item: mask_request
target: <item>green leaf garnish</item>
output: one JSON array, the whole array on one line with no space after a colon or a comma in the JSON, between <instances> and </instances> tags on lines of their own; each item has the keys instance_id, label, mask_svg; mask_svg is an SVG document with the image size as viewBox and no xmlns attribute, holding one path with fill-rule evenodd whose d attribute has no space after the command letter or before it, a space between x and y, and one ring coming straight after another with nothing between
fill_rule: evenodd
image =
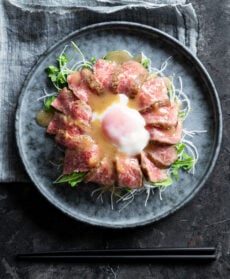
<instances>
[{"instance_id":1,"label":"green leaf garnish","mask_svg":"<svg viewBox=\"0 0 230 279\"><path fill-rule=\"evenodd\" d=\"M62 52L64 53L60 53L62 54L57 58L57 61L63 65L64 64L65 64L70 61L67 57L66 53Z\"/></svg>"},{"instance_id":2,"label":"green leaf garnish","mask_svg":"<svg viewBox=\"0 0 230 279\"><path fill-rule=\"evenodd\" d=\"M123 190L130 193L130 191L131 193L133 189L132 189L128 187L123 187L122 190Z\"/></svg>"},{"instance_id":3,"label":"green leaf garnish","mask_svg":"<svg viewBox=\"0 0 230 279\"><path fill-rule=\"evenodd\" d=\"M167 179L161 182L159 182L153 183L154 186L159 187L165 187L169 186L173 184L173 181L170 175Z\"/></svg>"},{"instance_id":4,"label":"green leaf garnish","mask_svg":"<svg viewBox=\"0 0 230 279\"><path fill-rule=\"evenodd\" d=\"M179 112L178 115L179 118L183 119L187 116L187 112Z\"/></svg>"},{"instance_id":5,"label":"green leaf garnish","mask_svg":"<svg viewBox=\"0 0 230 279\"><path fill-rule=\"evenodd\" d=\"M187 116L191 111L191 110L187 111L183 111L182 113L182 111L178 113L178 117L182 119L182 120L186 118Z\"/></svg>"},{"instance_id":6,"label":"green leaf garnish","mask_svg":"<svg viewBox=\"0 0 230 279\"><path fill-rule=\"evenodd\" d=\"M177 181L179 178L179 169L182 169L187 171L193 168L193 167L195 163L195 159L186 153L184 153L185 146L184 144L180 144L180 145L179 149L178 149L180 153L178 153L180 156L180 158L175 161L172 165L171 167L172 169L172 173Z\"/></svg>"},{"instance_id":7,"label":"green leaf garnish","mask_svg":"<svg viewBox=\"0 0 230 279\"><path fill-rule=\"evenodd\" d=\"M56 67L51 65L52 66L50 66L46 68L46 72L48 73L48 77L50 78L52 82L56 82L57 78L57 76L60 70L58 70L60 69Z\"/></svg>"},{"instance_id":8,"label":"green leaf garnish","mask_svg":"<svg viewBox=\"0 0 230 279\"><path fill-rule=\"evenodd\" d=\"M93 65L96 61L98 59L95 57L91 57L90 61Z\"/></svg>"},{"instance_id":9,"label":"green leaf garnish","mask_svg":"<svg viewBox=\"0 0 230 279\"><path fill-rule=\"evenodd\" d=\"M183 152L185 150L186 146L184 143L179 143L175 145L176 147L178 156L180 156Z\"/></svg>"},{"instance_id":10,"label":"green leaf garnish","mask_svg":"<svg viewBox=\"0 0 230 279\"><path fill-rule=\"evenodd\" d=\"M67 86L67 75L68 75L70 71L67 67L66 64L70 61L67 57L66 53L62 52L58 58L57 57L57 62L58 62L57 66L51 65L46 68L46 73L47 71L48 76L53 83L56 88L60 91L63 87Z\"/></svg>"},{"instance_id":11,"label":"green leaf garnish","mask_svg":"<svg viewBox=\"0 0 230 279\"><path fill-rule=\"evenodd\" d=\"M57 183L68 183L73 187L77 186L80 182L82 182L86 174L86 172L76 172L69 174L65 174L63 175L54 182Z\"/></svg>"},{"instance_id":12,"label":"green leaf garnish","mask_svg":"<svg viewBox=\"0 0 230 279\"><path fill-rule=\"evenodd\" d=\"M175 101L176 100L175 93L173 90L172 86L170 84L167 88L167 92L169 99Z\"/></svg>"},{"instance_id":13,"label":"green leaf garnish","mask_svg":"<svg viewBox=\"0 0 230 279\"><path fill-rule=\"evenodd\" d=\"M151 61L147 58L146 58L142 61L142 65L146 68L149 66L150 62Z\"/></svg>"},{"instance_id":14,"label":"green leaf garnish","mask_svg":"<svg viewBox=\"0 0 230 279\"><path fill-rule=\"evenodd\" d=\"M60 92L62 88L63 88L68 86L67 77L69 74L85 68L87 68L92 69L93 65L96 61L96 57L92 57L88 62L83 54L77 45L73 42L71 42L71 43L73 47L73 56L70 58L68 58L66 53L65 52L66 46L64 49L57 59L57 65L51 65L46 68L46 73L47 71L48 76L54 85ZM73 65L70 66L68 63L75 59L76 53L77 51L78 55L79 53L82 60L78 61Z\"/></svg>"},{"instance_id":15,"label":"green leaf garnish","mask_svg":"<svg viewBox=\"0 0 230 279\"><path fill-rule=\"evenodd\" d=\"M54 100L56 97L55 95L52 96L46 99L45 103L44 104L44 110L47 111L53 111L54 110L52 106L51 105L51 104Z\"/></svg>"},{"instance_id":16,"label":"green leaf garnish","mask_svg":"<svg viewBox=\"0 0 230 279\"><path fill-rule=\"evenodd\" d=\"M97 60L96 57L92 57L88 62L85 62L87 63L83 65L81 69L92 69L94 64L95 64L96 60Z\"/></svg>"}]
</instances>

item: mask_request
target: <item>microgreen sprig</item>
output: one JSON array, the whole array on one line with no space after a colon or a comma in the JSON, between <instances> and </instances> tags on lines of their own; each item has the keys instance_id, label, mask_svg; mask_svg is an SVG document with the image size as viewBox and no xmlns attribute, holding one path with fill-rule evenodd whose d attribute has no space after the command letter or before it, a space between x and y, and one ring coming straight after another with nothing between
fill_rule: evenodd
<instances>
[{"instance_id":1,"label":"microgreen sprig","mask_svg":"<svg viewBox=\"0 0 230 279\"><path fill-rule=\"evenodd\" d=\"M73 172L75 173L68 174L64 174L55 181L54 183L68 183L73 187L77 186L80 182L82 182L86 174L86 172Z\"/></svg>"}]
</instances>

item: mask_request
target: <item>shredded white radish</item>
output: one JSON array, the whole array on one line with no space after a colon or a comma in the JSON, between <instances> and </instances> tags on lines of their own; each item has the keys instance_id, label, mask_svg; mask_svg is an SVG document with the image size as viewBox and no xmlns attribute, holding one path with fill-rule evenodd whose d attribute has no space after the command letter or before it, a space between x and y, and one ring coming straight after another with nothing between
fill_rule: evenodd
<instances>
[{"instance_id":1,"label":"shredded white radish","mask_svg":"<svg viewBox=\"0 0 230 279\"><path fill-rule=\"evenodd\" d=\"M207 130L194 130L188 131L185 129L183 129L183 133L186 135L191 136L189 137L193 137L197 134L202 133L207 133Z\"/></svg>"},{"instance_id":2,"label":"shredded white radish","mask_svg":"<svg viewBox=\"0 0 230 279\"><path fill-rule=\"evenodd\" d=\"M151 188L147 188L146 190L146 194L145 205L146 208L147 204L147 203L150 196L151 190Z\"/></svg>"},{"instance_id":3,"label":"shredded white radish","mask_svg":"<svg viewBox=\"0 0 230 279\"><path fill-rule=\"evenodd\" d=\"M158 75L158 74L162 74L164 72L168 65L168 61L173 57L171 56L167 58L162 64L160 69L150 67L150 72L154 73Z\"/></svg>"},{"instance_id":4,"label":"shredded white radish","mask_svg":"<svg viewBox=\"0 0 230 279\"><path fill-rule=\"evenodd\" d=\"M50 160L49 163L54 166L58 168L56 169L60 169L63 165L63 163L56 163Z\"/></svg>"},{"instance_id":5,"label":"shredded white radish","mask_svg":"<svg viewBox=\"0 0 230 279\"><path fill-rule=\"evenodd\" d=\"M36 102L42 100L44 100L45 103L45 99L49 97L55 96L57 93L55 92L51 93L47 93L45 89L43 89L44 95L36 99Z\"/></svg>"}]
</instances>

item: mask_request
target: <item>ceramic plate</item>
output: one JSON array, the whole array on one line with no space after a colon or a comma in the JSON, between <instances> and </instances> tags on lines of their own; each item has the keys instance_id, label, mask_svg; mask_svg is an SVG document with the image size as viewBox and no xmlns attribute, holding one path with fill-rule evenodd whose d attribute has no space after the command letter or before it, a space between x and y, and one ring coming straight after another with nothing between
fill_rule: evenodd
<instances>
[{"instance_id":1,"label":"ceramic plate","mask_svg":"<svg viewBox=\"0 0 230 279\"><path fill-rule=\"evenodd\" d=\"M16 118L16 134L18 147L22 160L31 179L42 194L54 205L68 215L78 220L101 226L119 228L139 226L156 221L176 211L189 201L195 195L205 182L213 169L219 151L222 131L221 112L218 96L214 86L207 72L199 60L192 55L186 48L168 35L160 31L144 25L124 22L110 22L89 26L73 33L56 44L44 54L26 81L19 102ZM151 195L145 207L146 193L136 196L132 203L122 210L122 203L116 204L111 208L110 196L104 195L102 204L101 199L91 195L92 189L95 189L95 185L81 185L75 189L67 185L53 184L54 180L60 175L62 170L56 164L63 155L54 142L52 138L46 135L45 129L37 125L35 119L37 112L42 108L42 102L36 100L43 95L43 89L49 92L53 91L44 70L47 66L54 64L64 47L74 41L88 58L95 57L101 57L106 53L112 50L125 49L134 54L144 52L146 56L150 58L155 67L160 68L163 62L171 56L168 65L164 72L165 76L174 76L175 85L179 86L178 76L182 78L184 90L191 100L191 112L184 124L185 130L205 130L206 132L195 136L192 141L197 147L200 155L195 174L181 173L179 181L166 189L162 194L160 200L158 191Z\"/></svg>"}]
</instances>

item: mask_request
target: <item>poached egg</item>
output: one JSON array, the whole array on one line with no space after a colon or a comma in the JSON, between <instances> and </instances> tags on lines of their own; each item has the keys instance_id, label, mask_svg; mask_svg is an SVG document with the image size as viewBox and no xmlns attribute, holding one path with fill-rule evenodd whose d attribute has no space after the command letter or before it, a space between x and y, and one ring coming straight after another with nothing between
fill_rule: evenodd
<instances>
[{"instance_id":1,"label":"poached egg","mask_svg":"<svg viewBox=\"0 0 230 279\"><path fill-rule=\"evenodd\" d=\"M127 154L133 156L139 153L144 149L147 144L149 140L149 132L145 128L145 120L137 110L129 107L128 104L129 100L127 96L123 94L119 94L118 99L113 103L106 107L104 111L100 113L94 111L93 117L93 121L100 121L101 125L101 130L104 136L109 140L111 144L115 146L119 151Z\"/></svg>"}]
</instances>

